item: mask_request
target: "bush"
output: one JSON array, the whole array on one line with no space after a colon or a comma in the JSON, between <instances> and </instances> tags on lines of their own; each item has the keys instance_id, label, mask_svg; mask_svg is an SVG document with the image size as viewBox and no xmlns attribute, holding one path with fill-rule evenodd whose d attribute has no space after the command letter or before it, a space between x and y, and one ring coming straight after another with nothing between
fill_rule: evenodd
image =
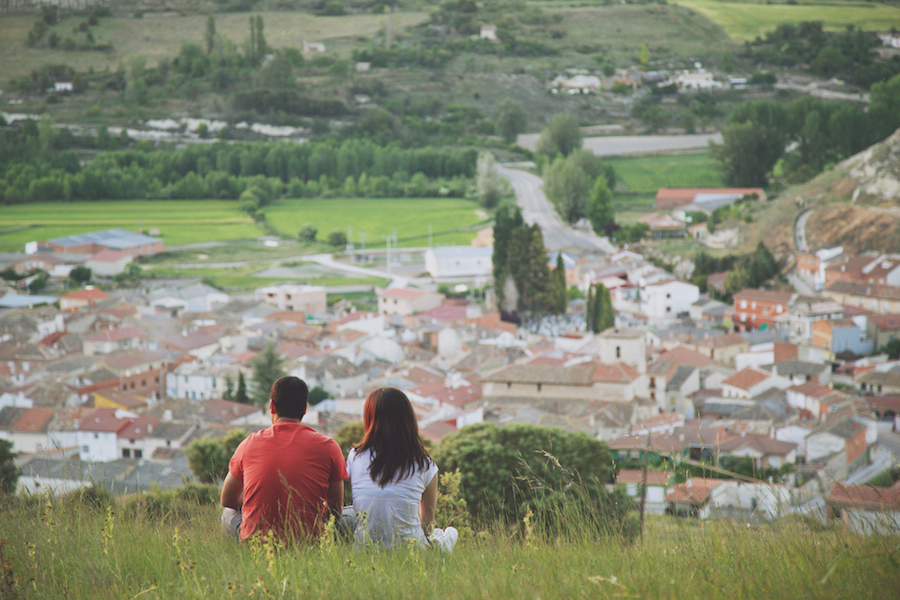
<instances>
[{"instance_id":1,"label":"bush","mask_svg":"<svg viewBox=\"0 0 900 600\"><path fill-rule=\"evenodd\" d=\"M298 234L299 239L303 241L311 242L315 242L318 230L314 225L307 223L300 230Z\"/></svg>"},{"instance_id":2,"label":"bush","mask_svg":"<svg viewBox=\"0 0 900 600\"><path fill-rule=\"evenodd\" d=\"M332 246L339 247L346 246L348 242L347 237L345 232L341 231L334 231L328 234L327 243Z\"/></svg>"}]
</instances>

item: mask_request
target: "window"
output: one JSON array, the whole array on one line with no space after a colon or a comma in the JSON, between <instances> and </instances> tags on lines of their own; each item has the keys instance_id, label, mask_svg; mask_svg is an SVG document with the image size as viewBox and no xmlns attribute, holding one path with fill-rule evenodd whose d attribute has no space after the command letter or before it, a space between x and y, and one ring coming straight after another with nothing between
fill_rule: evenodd
<instances>
[{"instance_id":1,"label":"window","mask_svg":"<svg viewBox=\"0 0 900 600\"><path fill-rule=\"evenodd\" d=\"M134 452L134 458L138 459L142 458L142 450L138 449L135 449Z\"/></svg>"},{"instance_id":2,"label":"window","mask_svg":"<svg viewBox=\"0 0 900 600\"><path fill-rule=\"evenodd\" d=\"M83 447L82 445L82 452L85 453L89 453L90 450L88 445L84 445Z\"/></svg>"},{"instance_id":3,"label":"window","mask_svg":"<svg viewBox=\"0 0 900 600\"><path fill-rule=\"evenodd\" d=\"M217 387L217 380L214 376L212 379L212 387L215 388Z\"/></svg>"},{"instance_id":4,"label":"window","mask_svg":"<svg viewBox=\"0 0 900 600\"><path fill-rule=\"evenodd\" d=\"M122 450L122 457L125 458L130 458L131 456L131 454L130 449L126 448Z\"/></svg>"},{"instance_id":5,"label":"window","mask_svg":"<svg viewBox=\"0 0 900 600\"><path fill-rule=\"evenodd\" d=\"M543 384L539 383L537 385L537 391L540 392Z\"/></svg>"},{"instance_id":6,"label":"window","mask_svg":"<svg viewBox=\"0 0 900 600\"><path fill-rule=\"evenodd\" d=\"M779 304L779 305L776 306L776 312L779 313L783 312L783 306Z\"/></svg>"},{"instance_id":7,"label":"window","mask_svg":"<svg viewBox=\"0 0 900 600\"><path fill-rule=\"evenodd\" d=\"M740 303L740 308L747 308L747 304L746 300L741 300Z\"/></svg>"},{"instance_id":8,"label":"window","mask_svg":"<svg viewBox=\"0 0 900 600\"><path fill-rule=\"evenodd\" d=\"M671 298L671 294L669 293L666 294L666 299L670 299Z\"/></svg>"},{"instance_id":9,"label":"window","mask_svg":"<svg viewBox=\"0 0 900 600\"><path fill-rule=\"evenodd\" d=\"M616 346L616 358L620 358L621 356L621 348L620 346Z\"/></svg>"},{"instance_id":10,"label":"window","mask_svg":"<svg viewBox=\"0 0 900 600\"><path fill-rule=\"evenodd\" d=\"M751 309L756 309L756 303L754 300L751 304Z\"/></svg>"},{"instance_id":11,"label":"window","mask_svg":"<svg viewBox=\"0 0 900 600\"><path fill-rule=\"evenodd\" d=\"M507 388L510 389L511 387L511 382L507 382Z\"/></svg>"}]
</instances>

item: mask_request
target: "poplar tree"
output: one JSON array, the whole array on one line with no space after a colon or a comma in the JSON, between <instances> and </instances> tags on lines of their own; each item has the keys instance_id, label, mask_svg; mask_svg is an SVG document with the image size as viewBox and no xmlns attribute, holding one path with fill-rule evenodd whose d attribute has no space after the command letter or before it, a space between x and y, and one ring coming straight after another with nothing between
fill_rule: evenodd
<instances>
[{"instance_id":1,"label":"poplar tree","mask_svg":"<svg viewBox=\"0 0 900 600\"><path fill-rule=\"evenodd\" d=\"M557 314L565 314L568 302L567 295L565 267L562 252L557 252L557 259L556 268L554 272L557 284L557 303L556 310Z\"/></svg>"},{"instance_id":2,"label":"poplar tree","mask_svg":"<svg viewBox=\"0 0 900 600\"><path fill-rule=\"evenodd\" d=\"M246 381L242 372L239 372L237 387L236 391L234 395L234 401L245 404L250 404L250 399L247 392L247 388Z\"/></svg>"},{"instance_id":3,"label":"poplar tree","mask_svg":"<svg viewBox=\"0 0 900 600\"><path fill-rule=\"evenodd\" d=\"M215 21L212 15L208 15L206 23L205 38L207 50L208 53L212 53L215 46L215 38L216 32Z\"/></svg>"}]
</instances>

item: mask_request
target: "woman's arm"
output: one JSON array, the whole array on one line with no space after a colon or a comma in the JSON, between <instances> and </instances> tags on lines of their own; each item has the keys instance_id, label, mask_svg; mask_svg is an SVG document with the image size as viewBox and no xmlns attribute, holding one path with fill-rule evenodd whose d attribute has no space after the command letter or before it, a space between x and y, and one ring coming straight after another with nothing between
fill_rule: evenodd
<instances>
[{"instance_id":1,"label":"woman's arm","mask_svg":"<svg viewBox=\"0 0 900 600\"><path fill-rule=\"evenodd\" d=\"M423 493L420 505L420 519L423 530L427 533L435 517L435 513L438 485L438 478L436 473Z\"/></svg>"}]
</instances>

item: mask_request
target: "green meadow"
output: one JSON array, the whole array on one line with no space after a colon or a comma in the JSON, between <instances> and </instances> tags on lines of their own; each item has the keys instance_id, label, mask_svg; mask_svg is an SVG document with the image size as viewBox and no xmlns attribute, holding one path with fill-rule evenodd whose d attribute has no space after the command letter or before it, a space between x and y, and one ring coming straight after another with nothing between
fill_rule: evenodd
<instances>
[{"instance_id":1,"label":"green meadow","mask_svg":"<svg viewBox=\"0 0 900 600\"><path fill-rule=\"evenodd\" d=\"M340 230L346 233L349 226L353 243L359 245L364 234L366 247L384 247L385 237L396 231L399 247L414 247L427 246L429 224L432 228L434 245L468 245L481 225L486 227L489 217L475 202L461 199L366 199L350 198L346 199L286 199L277 201L265 208L267 223L287 237L296 237L300 229L308 222L318 228L318 239L323 240L332 232Z\"/></svg>"},{"instance_id":2,"label":"green meadow","mask_svg":"<svg viewBox=\"0 0 900 600\"><path fill-rule=\"evenodd\" d=\"M643 156L631 157L615 157L604 160L613 166L618 177L617 191L635 194L650 194L654 196L660 187L713 187L725 185L714 158L707 151L699 153Z\"/></svg>"},{"instance_id":3,"label":"green meadow","mask_svg":"<svg viewBox=\"0 0 900 600\"><path fill-rule=\"evenodd\" d=\"M306 278L302 277L272 277L258 276L266 267L259 265L246 265L241 266L222 268L191 268L149 267L145 268L145 273L155 278L201 278L221 288L228 289L252 289L263 286L272 285L288 282L299 282L328 287L350 285L368 285L380 287L384 287L389 283L388 279L377 277L341 277L339 273L335 273Z\"/></svg>"},{"instance_id":4,"label":"green meadow","mask_svg":"<svg viewBox=\"0 0 900 600\"><path fill-rule=\"evenodd\" d=\"M45 240L68 235L112 228L120 228L136 231L141 228L145 233L157 227L167 247L192 243L250 238L262 235L266 232L237 207L237 202L208 200L188 201L160 200L155 201L111 201L56 203L38 203L0 207L0 251L21 251L26 242Z\"/></svg>"},{"instance_id":5,"label":"green meadow","mask_svg":"<svg viewBox=\"0 0 900 600\"><path fill-rule=\"evenodd\" d=\"M785 4L777 4L712 0L672 0L672 3L691 8L722 27L731 38L741 41L755 39L783 23L809 21L822 21L826 30L843 30L849 24L866 31L887 31L900 25L900 6L855 0L843 0L839 2L816 1Z\"/></svg>"},{"instance_id":6,"label":"green meadow","mask_svg":"<svg viewBox=\"0 0 900 600\"><path fill-rule=\"evenodd\" d=\"M286 545L263 537L242 545L222 535L216 489L193 500L185 493L180 501L160 493L113 499L112 503L86 492L85 496L0 498L0 597L7 599L177 599L286 598L496 599L645 598L724 600L781 598L829 600L894 599L900 586L897 537L859 537L842 529L792 520L752 528L742 524L650 516L644 538L629 545L616 537L599 537L583 529L563 537L544 536L538 526L499 525L474 533L465 531L451 556L407 547L389 551L359 552L327 535L310 544Z\"/></svg>"}]
</instances>

